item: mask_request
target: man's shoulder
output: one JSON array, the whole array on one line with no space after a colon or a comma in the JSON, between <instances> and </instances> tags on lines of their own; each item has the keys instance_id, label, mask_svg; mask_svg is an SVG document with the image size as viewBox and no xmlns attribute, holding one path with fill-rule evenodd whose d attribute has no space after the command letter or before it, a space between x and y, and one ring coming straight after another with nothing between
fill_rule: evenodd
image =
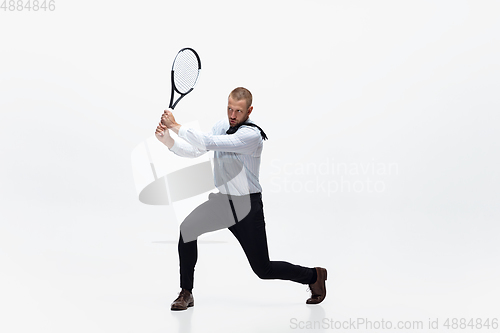
<instances>
[{"instance_id":1,"label":"man's shoulder","mask_svg":"<svg viewBox=\"0 0 500 333\"><path fill-rule=\"evenodd\" d=\"M254 133L258 134L259 137L261 137L260 130L257 126L253 121L247 120L246 123L241 125L241 128L248 129L252 130Z\"/></svg>"}]
</instances>

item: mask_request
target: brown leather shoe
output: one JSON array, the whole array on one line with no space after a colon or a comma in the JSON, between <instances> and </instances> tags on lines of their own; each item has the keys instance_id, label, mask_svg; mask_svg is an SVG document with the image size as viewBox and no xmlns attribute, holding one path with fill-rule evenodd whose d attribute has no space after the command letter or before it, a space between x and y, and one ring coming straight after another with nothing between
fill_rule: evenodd
<instances>
[{"instance_id":1,"label":"brown leather shoe","mask_svg":"<svg viewBox=\"0 0 500 333\"><path fill-rule=\"evenodd\" d=\"M177 298L171 305L171 310L177 311L178 310L185 310L189 307L193 307L194 305L194 298L192 294L192 293L185 289L182 289Z\"/></svg>"},{"instance_id":2,"label":"brown leather shoe","mask_svg":"<svg viewBox=\"0 0 500 333\"><path fill-rule=\"evenodd\" d=\"M315 267L317 274L317 281L313 284L309 284L309 288L312 294L310 298L305 302L308 304L318 304L322 302L326 296L326 286L325 282L327 279L327 269L319 267Z\"/></svg>"}]
</instances>

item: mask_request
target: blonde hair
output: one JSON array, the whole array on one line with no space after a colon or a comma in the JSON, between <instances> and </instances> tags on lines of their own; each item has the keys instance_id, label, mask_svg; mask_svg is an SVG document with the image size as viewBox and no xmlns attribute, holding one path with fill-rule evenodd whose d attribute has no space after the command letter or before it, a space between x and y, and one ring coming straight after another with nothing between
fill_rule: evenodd
<instances>
[{"instance_id":1,"label":"blonde hair","mask_svg":"<svg viewBox=\"0 0 500 333\"><path fill-rule=\"evenodd\" d=\"M238 87L233 90L228 96L238 101L244 99L247 103L247 108L249 108L252 104L252 96L251 92L247 89L242 87Z\"/></svg>"}]
</instances>

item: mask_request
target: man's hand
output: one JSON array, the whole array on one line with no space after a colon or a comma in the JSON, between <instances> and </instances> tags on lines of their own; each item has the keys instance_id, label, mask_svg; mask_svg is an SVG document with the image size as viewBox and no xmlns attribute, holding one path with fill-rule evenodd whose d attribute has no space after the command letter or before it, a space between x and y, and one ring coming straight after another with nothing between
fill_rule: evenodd
<instances>
[{"instance_id":1,"label":"man's hand","mask_svg":"<svg viewBox=\"0 0 500 333\"><path fill-rule=\"evenodd\" d=\"M181 125L176 122L171 109L166 109L168 110L164 110L164 114L162 115L161 122L164 125L169 129L175 131L173 132L178 133L178 129L179 129Z\"/></svg>"},{"instance_id":2,"label":"man's hand","mask_svg":"<svg viewBox=\"0 0 500 333\"><path fill-rule=\"evenodd\" d=\"M160 122L157 127L155 133L155 134L159 139L162 137L166 136L170 136L168 131L167 127Z\"/></svg>"},{"instance_id":3,"label":"man's hand","mask_svg":"<svg viewBox=\"0 0 500 333\"><path fill-rule=\"evenodd\" d=\"M174 141L171 137L169 131L165 125L164 125L160 122L157 127L155 133L156 136L158 140L164 144L169 148L173 147Z\"/></svg>"},{"instance_id":4,"label":"man's hand","mask_svg":"<svg viewBox=\"0 0 500 333\"><path fill-rule=\"evenodd\" d=\"M168 130L166 126L162 124L161 120L157 127L155 133L155 135L162 137L165 135L169 135Z\"/></svg>"},{"instance_id":5,"label":"man's hand","mask_svg":"<svg viewBox=\"0 0 500 333\"><path fill-rule=\"evenodd\" d=\"M161 122L164 125L169 129L176 125L175 118L173 114L171 109L166 109L168 110L164 110L164 114L162 115Z\"/></svg>"}]
</instances>

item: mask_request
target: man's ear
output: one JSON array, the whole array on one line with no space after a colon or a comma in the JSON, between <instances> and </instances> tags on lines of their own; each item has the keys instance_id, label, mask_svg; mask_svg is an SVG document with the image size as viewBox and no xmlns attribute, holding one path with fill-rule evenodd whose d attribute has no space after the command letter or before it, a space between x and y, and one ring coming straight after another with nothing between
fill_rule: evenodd
<instances>
[{"instance_id":1,"label":"man's ear","mask_svg":"<svg viewBox=\"0 0 500 333\"><path fill-rule=\"evenodd\" d=\"M248 109L248 115L250 115L253 110L253 106L250 106Z\"/></svg>"}]
</instances>

